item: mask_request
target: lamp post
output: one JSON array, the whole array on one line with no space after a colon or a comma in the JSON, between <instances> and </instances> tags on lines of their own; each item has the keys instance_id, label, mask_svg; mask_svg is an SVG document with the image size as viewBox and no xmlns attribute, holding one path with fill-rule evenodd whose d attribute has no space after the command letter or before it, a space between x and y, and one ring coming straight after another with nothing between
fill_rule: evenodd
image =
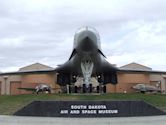
<instances>
[{"instance_id":1,"label":"lamp post","mask_svg":"<svg viewBox=\"0 0 166 125\"><path fill-rule=\"evenodd\" d=\"M7 95L7 84L6 86L7 82L8 76L3 76L5 83L5 93L3 94Z\"/></svg>"}]
</instances>

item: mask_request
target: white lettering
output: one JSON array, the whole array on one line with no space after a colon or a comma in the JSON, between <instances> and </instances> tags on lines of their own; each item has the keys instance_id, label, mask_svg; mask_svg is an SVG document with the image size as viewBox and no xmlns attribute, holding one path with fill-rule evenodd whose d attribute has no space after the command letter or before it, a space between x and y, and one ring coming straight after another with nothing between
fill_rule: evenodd
<instances>
[{"instance_id":1,"label":"white lettering","mask_svg":"<svg viewBox=\"0 0 166 125\"><path fill-rule=\"evenodd\" d=\"M98 114L117 114L118 112L118 110L98 110Z\"/></svg>"},{"instance_id":2,"label":"white lettering","mask_svg":"<svg viewBox=\"0 0 166 125\"><path fill-rule=\"evenodd\" d=\"M85 105L71 105L71 109L87 109L87 106Z\"/></svg>"},{"instance_id":3,"label":"white lettering","mask_svg":"<svg viewBox=\"0 0 166 125\"><path fill-rule=\"evenodd\" d=\"M68 110L62 110L61 109L60 114L68 114Z\"/></svg>"},{"instance_id":4,"label":"white lettering","mask_svg":"<svg viewBox=\"0 0 166 125\"><path fill-rule=\"evenodd\" d=\"M97 113L96 110L82 110L82 114L96 114Z\"/></svg>"},{"instance_id":5,"label":"white lettering","mask_svg":"<svg viewBox=\"0 0 166 125\"><path fill-rule=\"evenodd\" d=\"M88 109L107 109L106 106L107 105L88 105Z\"/></svg>"},{"instance_id":6,"label":"white lettering","mask_svg":"<svg viewBox=\"0 0 166 125\"><path fill-rule=\"evenodd\" d=\"M72 110L71 109L70 114L79 114L81 112L78 110Z\"/></svg>"}]
</instances>

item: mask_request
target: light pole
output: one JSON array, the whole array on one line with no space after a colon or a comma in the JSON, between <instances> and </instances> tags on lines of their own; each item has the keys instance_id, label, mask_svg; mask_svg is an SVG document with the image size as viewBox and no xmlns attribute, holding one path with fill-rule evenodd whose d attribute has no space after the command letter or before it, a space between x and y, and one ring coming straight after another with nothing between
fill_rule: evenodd
<instances>
[{"instance_id":1,"label":"light pole","mask_svg":"<svg viewBox=\"0 0 166 125\"><path fill-rule=\"evenodd\" d=\"M7 84L6 86L7 82L8 76L3 76L5 83L5 93L3 94L7 95Z\"/></svg>"}]
</instances>

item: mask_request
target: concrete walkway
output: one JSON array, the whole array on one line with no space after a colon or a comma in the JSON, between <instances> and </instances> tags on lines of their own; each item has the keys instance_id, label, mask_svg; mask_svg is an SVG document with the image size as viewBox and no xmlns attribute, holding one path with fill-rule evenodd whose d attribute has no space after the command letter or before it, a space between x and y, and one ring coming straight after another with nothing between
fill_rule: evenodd
<instances>
[{"instance_id":1,"label":"concrete walkway","mask_svg":"<svg viewBox=\"0 0 166 125\"><path fill-rule=\"evenodd\" d=\"M110 118L64 118L46 117L35 117L11 116L0 116L0 125L166 125L166 115L164 116L158 116L138 117L134 117Z\"/></svg>"}]
</instances>

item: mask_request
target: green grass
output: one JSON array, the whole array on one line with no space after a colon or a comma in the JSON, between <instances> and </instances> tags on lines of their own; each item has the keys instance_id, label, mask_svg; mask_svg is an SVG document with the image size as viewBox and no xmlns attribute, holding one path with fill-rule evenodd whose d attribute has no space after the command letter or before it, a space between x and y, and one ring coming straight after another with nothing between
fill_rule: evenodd
<instances>
[{"instance_id":1,"label":"green grass","mask_svg":"<svg viewBox=\"0 0 166 125\"><path fill-rule=\"evenodd\" d=\"M29 103L36 100L143 100L147 102L164 110L166 110L166 95L156 94L144 94L136 93L134 94L110 94L92 95L83 95L65 94L43 94L35 95L37 94L25 95L5 96L0 96L0 115L11 115L16 111Z\"/></svg>"}]
</instances>

